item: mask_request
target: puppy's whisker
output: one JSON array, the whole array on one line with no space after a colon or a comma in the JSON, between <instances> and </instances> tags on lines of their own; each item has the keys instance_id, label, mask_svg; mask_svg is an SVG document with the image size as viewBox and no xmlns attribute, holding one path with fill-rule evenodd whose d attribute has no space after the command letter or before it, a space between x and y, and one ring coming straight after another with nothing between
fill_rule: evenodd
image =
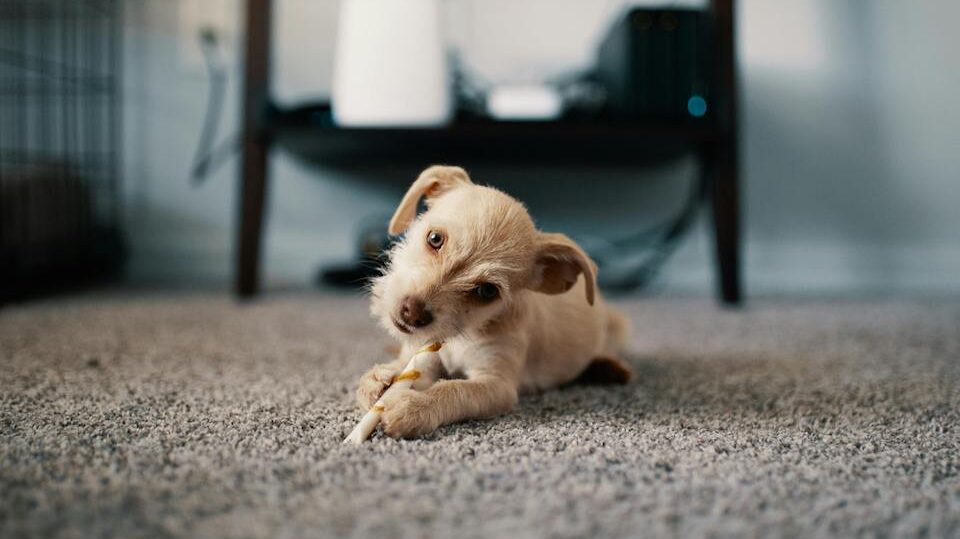
<instances>
[{"instance_id":1,"label":"puppy's whisker","mask_svg":"<svg viewBox=\"0 0 960 539\"><path fill-rule=\"evenodd\" d=\"M462 338L470 343L474 343L475 339L470 335L468 334L463 326L455 321L452 324L456 331L456 336Z\"/></svg>"}]
</instances>

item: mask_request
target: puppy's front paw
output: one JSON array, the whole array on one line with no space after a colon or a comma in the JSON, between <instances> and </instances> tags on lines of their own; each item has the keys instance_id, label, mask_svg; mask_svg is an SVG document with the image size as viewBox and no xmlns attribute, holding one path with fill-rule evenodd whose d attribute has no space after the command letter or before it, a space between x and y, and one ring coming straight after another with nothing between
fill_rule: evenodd
<instances>
[{"instance_id":1,"label":"puppy's front paw","mask_svg":"<svg viewBox=\"0 0 960 539\"><path fill-rule=\"evenodd\" d=\"M378 400L400 370L389 365L376 365L361 377L358 389L356 394L359 407L365 411L371 408Z\"/></svg>"},{"instance_id":2,"label":"puppy's front paw","mask_svg":"<svg viewBox=\"0 0 960 539\"><path fill-rule=\"evenodd\" d=\"M406 390L389 396L385 401L385 409L381 417L382 426L387 435L394 438L411 438L420 436L430 433L439 426L435 418L436 414L432 407L431 398L427 394L410 390Z\"/></svg>"}]
</instances>

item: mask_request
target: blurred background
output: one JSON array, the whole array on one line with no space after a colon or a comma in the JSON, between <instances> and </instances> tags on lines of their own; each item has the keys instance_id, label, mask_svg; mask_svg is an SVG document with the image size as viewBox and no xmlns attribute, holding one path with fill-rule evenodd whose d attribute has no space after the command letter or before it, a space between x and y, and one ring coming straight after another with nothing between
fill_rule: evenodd
<instances>
[{"instance_id":1,"label":"blurred background","mask_svg":"<svg viewBox=\"0 0 960 539\"><path fill-rule=\"evenodd\" d=\"M0 537L768 537L960 537L960 31L960 0L718 0L643 2L620 0L0 0ZM417 440L393 441L380 432L361 449L341 444L361 416L354 394L364 372L402 351L371 319L361 285L383 260L388 220L415 177L435 162L465 167L476 183L494 185L526 203L539 228L572 236L600 264L599 285L635 328L619 359L606 350L561 391L532 391L502 417L445 425ZM447 388L408 400L409 426L501 409L512 351L466 326L446 350ZM536 369L548 370L548 329L514 337ZM615 365L622 379L623 359L636 379L619 387L577 384ZM440 410L455 392L460 409Z\"/></svg>"},{"instance_id":2,"label":"blurred background","mask_svg":"<svg viewBox=\"0 0 960 539\"><path fill-rule=\"evenodd\" d=\"M700 182L697 152L656 151L660 142L699 140L723 118L714 104L716 84L684 95L681 109L641 110L613 103L615 91L655 91L634 79L626 90L614 88L602 72L643 65L643 48L604 57L602 45L621 34L633 40L648 19L655 29L688 24L685 13L704 13L687 48L674 42L667 71L648 71L656 81L678 66L695 65L713 82L718 34L708 5L694 2L452 0L426 3L386 18L371 3L324 0L274 0L271 11L266 67L270 105L255 121L279 119L295 127L270 138L259 277L266 290L351 280L359 257L381 246L386 221L408 185L425 166L455 156L477 182L497 186L525 201L541 229L568 232L605 264L611 289L708 295L716 288L713 224L709 212L689 210L689 193L713 192ZM247 2L239 0L65 1L0 2L0 171L5 299L94 278L136 286L233 290L237 274L244 80L248 31ZM935 294L960 292L960 140L955 131L960 122L960 38L955 30L960 4L951 0L846 0L741 0L736 2L734 42L739 126L731 149L738 160L742 281L748 294ZM418 118L393 118L370 101L393 95L382 83L393 75L400 85L436 81L435 94L419 92L425 112ZM614 139L635 125L643 137L622 139L615 158L604 153L567 155L565 148L591 143L593 125L612 126ZM410 47L385 47L379 64L366 48L397 28L409 28ZM554 127L566 137L554 156L541 137ZM500 136L523 143L510 150L490 143ZM430 130L438 149L415 142ZM499 113L490 99L496 89L503 100ZM422 60L409 51L438 53ZM303 151L310 143L334 149ZM471 146L476 131L487 141Z\"/></svg>"}]
</instances>

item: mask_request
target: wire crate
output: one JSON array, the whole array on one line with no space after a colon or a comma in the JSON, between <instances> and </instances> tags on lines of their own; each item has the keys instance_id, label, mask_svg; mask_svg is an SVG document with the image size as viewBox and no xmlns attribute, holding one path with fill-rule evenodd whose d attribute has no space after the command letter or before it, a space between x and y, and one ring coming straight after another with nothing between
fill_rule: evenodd
<instances>
[{"instance_id":1,"label":"wire crate","mask_svg":"<svg viewBox=\"0 0 960 539\"><path fill-rule=\"evenodd\" d=\"M124 257L121 229L120 165L122 145L120 107L122 27L122 0L0 0L0 300L116 275Z\"/></svg>"}]
</instances>

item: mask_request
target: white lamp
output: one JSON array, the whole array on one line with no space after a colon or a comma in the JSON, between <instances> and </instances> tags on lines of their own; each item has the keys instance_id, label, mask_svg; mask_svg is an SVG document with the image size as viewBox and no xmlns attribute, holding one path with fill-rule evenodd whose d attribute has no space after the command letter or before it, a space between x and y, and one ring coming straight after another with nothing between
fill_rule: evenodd
<instances>
[{"instance_id":1,"label":"white lamp","mask_svg":"<svg viewBox=\"0 0 960 539\"><path fill-rule=\"evenodd\" d=\"M444 125L452 118L453 104L450 72L441 32L440 8L438 0L341 0L332 89L332 106L334 119L339 125L355 127L402 126L426 127Z\"/></svg>"}]
</instances>

